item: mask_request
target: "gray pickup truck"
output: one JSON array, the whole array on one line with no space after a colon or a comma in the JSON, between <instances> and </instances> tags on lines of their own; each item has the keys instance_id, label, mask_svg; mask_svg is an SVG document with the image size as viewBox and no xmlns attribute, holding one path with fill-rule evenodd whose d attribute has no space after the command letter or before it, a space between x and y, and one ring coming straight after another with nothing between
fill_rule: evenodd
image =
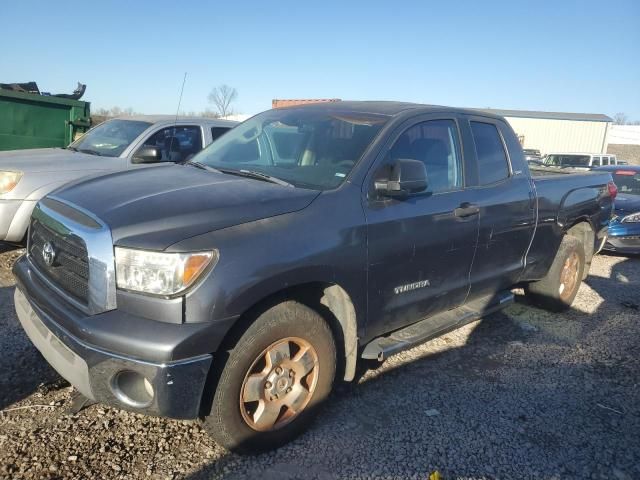
<instances>
[{"instance_id":1,"label":"gray pickup truck","mask_svg":"<svg viewBox=\"0 0 640 480\"><path fill-rule=\"evenodd\" d=\"M163 162L180 162L189 158L237 124L237 122L207 118L182 117L154 115L142 115L109 120L97 126L64 149L57 148L35 149L0 152L0 242L24 243L30 215L38 200L68 182L84 177L118 170L135 169Z\"/></svg>"},{"instance_id":2,"label":"gray pickup truck","mask_svg":"<svg viewBox=\"0 0 640 480\"><path fill-rule=\"evenodd\" d=\"M359 359L379 360L470 322L513 302L512 287L522 286L535 303L552 310L569 309L593 257L604 244L616 189L608 172L531 176L516 136L503 118L476 111L394 102L338 102L265 111L240 125L184 164L163 166L145 171L116 173L71 184L39 201L32 216L27 252L15 265L17 314L25 332L54 368L87 398L123 409L183 419L203 419L204 426L221 445L240 452L278 447L302 431L328 396L335 379L354 380Z\"/></svg>"}]
</instances>

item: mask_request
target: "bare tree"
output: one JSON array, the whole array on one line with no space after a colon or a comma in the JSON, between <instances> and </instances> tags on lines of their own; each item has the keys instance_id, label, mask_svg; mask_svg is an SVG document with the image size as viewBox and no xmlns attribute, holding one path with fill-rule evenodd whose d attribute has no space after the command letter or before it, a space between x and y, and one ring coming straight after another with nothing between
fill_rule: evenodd
<instances>
[{"instance_id":1,"label":"bare tree","mask_svg":"<svg viewBox=\"0 0 640 480\"><path fill-rule=\"evenodd\" d=\"M613 121L613 123L617 125L624 125L628 123L628 118L626 114L621 112L614 114Z\"/></svg>"},{"instance_id":2,"label":"bare tree","mask_svg":"<svg viewBox=\"0 0 640 480\"><path fill-rule=\"evenodd\" d=\"M213 88L208 97L209 102L213 104L219 116L224 117L233 113L231 105L236 99L238 95L236 89L225 84Z\"/></svg>"}]
</instances>

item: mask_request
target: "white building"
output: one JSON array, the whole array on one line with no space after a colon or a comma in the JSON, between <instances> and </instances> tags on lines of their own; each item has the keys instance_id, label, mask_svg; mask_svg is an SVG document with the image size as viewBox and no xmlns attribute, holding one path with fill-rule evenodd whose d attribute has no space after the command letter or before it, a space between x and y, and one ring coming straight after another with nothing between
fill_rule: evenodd
<instances>
[{"instance_id":1,"label":"white building","mask_svg":"<svg viewBox=\"0 0 640 480\"><path fill-rule=\"evenodd\" d=\"M505 110L486 109L485 111L504 116L518 135L523 148L539 149L542 154L553 152L607 153L608 136L612 121L608 116L601 114L593 114Z\"/></svg>"}]
</instances>

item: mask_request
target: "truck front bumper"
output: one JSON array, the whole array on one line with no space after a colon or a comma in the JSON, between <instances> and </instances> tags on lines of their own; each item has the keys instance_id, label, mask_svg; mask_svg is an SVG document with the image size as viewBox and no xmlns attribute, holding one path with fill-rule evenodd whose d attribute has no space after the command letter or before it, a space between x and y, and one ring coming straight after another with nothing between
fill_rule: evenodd
<instances>
[{"instance_id":1,"label":"truck front bumper","mask_svg":"<svg viewBox=\"0 0 640 480\"><path fill-rule=\"evenodd\" d=\"M15 292L15 305L18 318L29 338L55 370L85 396L98 402L141 413L181 419L193 419L200 415L201 400L212 359L211 355L205 354L190 358L164 362L150 362L107 351L82 341L61 326L42 308L27 298L19 284Z\"/></svg>"}]
</instances>

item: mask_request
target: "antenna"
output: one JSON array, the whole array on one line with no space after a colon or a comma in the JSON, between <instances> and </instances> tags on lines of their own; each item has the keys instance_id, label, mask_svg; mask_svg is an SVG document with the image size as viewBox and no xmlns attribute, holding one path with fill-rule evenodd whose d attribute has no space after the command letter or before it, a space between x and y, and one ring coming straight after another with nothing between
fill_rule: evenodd
<instances>
[{"instance_id":1,"label":"antenna","mask_svg":"<svg viewBox=\"0 0 640 480\"><path fill-rule=\"evenodd\" d=\"M171 136L171 140L168 154L170 159L171 155L172 147L175 136L177 123L183 94L184 88L186 81L187 76L187 72L184 73L183 81L180 93L178 105L175 118L173 135Z\"/></svg>"}]
</instances>

